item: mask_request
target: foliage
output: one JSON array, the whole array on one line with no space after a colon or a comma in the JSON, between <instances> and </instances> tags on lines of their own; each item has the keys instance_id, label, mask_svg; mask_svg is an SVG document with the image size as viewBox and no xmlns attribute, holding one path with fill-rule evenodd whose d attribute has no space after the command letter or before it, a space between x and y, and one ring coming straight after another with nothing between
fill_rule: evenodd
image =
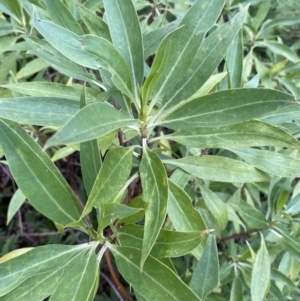
<instances>
[{"instance_id":1,"label":"foliage","mask_svg":"<svg viewBox=\"0 0 300 301\"><path fill-rule=\"evenodd\" d=\"M128 300L247 300L247 295L257 301L267 298L285 301L285 292L296 293L300 263L299 214L299 155L300 143L297 139L299 114L297 87L298 67L297 43L289 49L273 32L277 26L298 24L296 20L282 19L266 20L271 7L271 1L264 1L253 16L256 8L234 1L216 0L174 1L91 0L84 2L41 0L2 0L0 6L1 16L0 117L0 156L5 156L1 163L8 165L18 187L9 205L7 223L11 222L26 199L39 212L54 223L59 232L71 231L89 242L62 241L8 252L8 246L3 248L0 260L0 300L75 300L106 300L97 295L99 285L107 276L100 271L103 255L113 278L116 295ZM77 193L54 163L79 151L81 169L73 182L84 189ZM111 264L110 252L123 280L119 280Z\"/></svg>"}]
</instances>

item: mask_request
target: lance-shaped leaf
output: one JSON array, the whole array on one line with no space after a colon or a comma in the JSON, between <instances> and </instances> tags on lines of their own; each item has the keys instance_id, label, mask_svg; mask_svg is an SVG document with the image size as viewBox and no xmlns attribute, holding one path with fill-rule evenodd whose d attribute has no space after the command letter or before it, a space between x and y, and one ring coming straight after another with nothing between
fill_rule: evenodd
<instances>
[{"instance_id":1,"label":"lance-shaped leaf","mask_svg":"<svg viewBox=\"0 0 300 301\"><path fill-rule=\"evenodd\" d=\"M98 145L97 138L80 144L80 161L82 176L85 188L88 196L91 191L99 171L102 163L101 160L100 151ZM81 98L81 109L87 105L86 99L85 86L82 91Z\"/></svg>"},{"instance_id":2,"label":"lance-shaped leaf","mask_svg":"<svg viewBox=\"0 0 300 301\"><path fill-rule=\"evenodd\" d=\"M296 261L300 262L300 241L298 238L291 236L293 235L288 234L282 230L277 228L277 229L283 237L284 238L283 241L284 244L286 249L289 253Z\"/></svg>"},{"instance_id":3,"label":"lance-shaped leaf","mask_svg":"<svg viewBox=\"0 0 300 301\"><path fill-rule=\"evenodd\" d=\"M271 110L274 110L281 106L293 104L294 98L292 95L279 91L267 89L234 89L230 90L221 91L186 102L180 105L161 122L164 126L174 129L184 129L196 127L206 127L225 126L261 116Z\"/></svg>"},{"instance_id":4,"label":"lance-shaped leaf","mask_svg":"<svg viewBox=\"0 0 300 301\"><path fill-rule=\"evenodd\" d=\"M230 86L229 88L240 88L241 86L242 75L243 69L243 39L242 32L240 29L240 31L235 37L232 41L232 42L228 50L226 57L226 65L228 70L228 74Z\"/></svg>"},{"instance_id":5,"label":"lance-shaped leaf","mask_svg":"<svg viewBox=\"0 0 300 301\"><path fill-rule=\"evenodd\" d=\"M193 251L201 242L205 238L206 234L200 231L186 232L180 232L172 231L161 229L158 236L156 241L150 253L153 257L158 258L168 258L179 257L187 254ZM138 225L130 224L121 228L117 233L119 239L123 246L133 247L136 248L141 249L143 240L144 231L144 227Z\"/></svg>"},{"instance_id":6,"label":"lance-shaped leaf","mask_svg":"<svg viewBox=\"0 0 300 301\"><path fill-rule=\"evenodd\" d=\"M261 236L261 245L256 255L255 261L254 261L252 273L251 278L251 295L253 300L262 301L263 301L265 295L267 291L270 280L270 260L267 248L266 247L265 242L262 235Z\"/></svg>"},{"instance_id":7,"label":"lance-shaped leaf","mask_svg":"<svg viewBox=\"0 0 300 301\"><path fill-rule=\"evenodd\" d=\"M194 60L186 73L183 77L169 92L165 94L163 101L164 106L162 108L164 111L183 100L187 99L193 95L207 80L214 72L226 54L228 49L234 38L240 30L247 14L248 7L246 7L231 20L217 29L204 40Z\"/></svg>"},{"instance_id":8,"label":"lance-shaped leaf","mask_svg":"<svg viewBox=\"0 0 300 301\"><path fill-rule=\"evenodd\" d=\"M111 38L108 26L103 20L91 11L84 6L76 2L76 6L79 12L81 18L84 23L87 27L89 31L90 34L93 34L108 40L109 41L111 41Z\"/></svg>"},{"instance_id":9,"label":"lance-shaped leaf","mask_svg":"<svg viewBox=\"0 0 300 301\"><path fill-rule=\"evenodd\" d=\"M203 300L213 289L219 285L219 270L218 251L215 239L213 235L209 235L206 244L203 254L200 260L197 265L192 277L191 281L189 285L192 290Z\"/></svg>"},{"instance_id":10,"label":"lance-shaped leaf","mask_svg":"<svg viewBox=\"0 0 300 301\"><path fill-rule=\"evenodd\" d=\"M6 123L0 120L1 145L3 149L11 171L19 187L32 205L40 212L47 217L56 222L64 225L78 220L80 216L80 208L77 200L71 189L63 177L49 157L35 141L21 128L17 126L17 132L13 131Z\"/></svg>"},{"instance_id":11,"label":"lance-shaped leaf","mask_svg":"<svg viewBox=\"0 0 300 301\"><path fill-rule=\"evenodd\" d=\"M230 301L243 301L243 288L242 283L240 279L240 278L235 277L233 282L232 285L230 295Z\"/></svg>"},{"instance_id":12,"label":"lance-shaped leaf","mask_svg":"<svg viewBox=\"0 0 300 301\"><path fill-rule=\"evenodd\" d=\"M93 103L83 108L72 117L58 132L47 141L46 145L47 147L60 144L75 144L91 140L109 133L122 127L135 124L136 120L116 110L109 103Z\"/></svg>"},{"instance_id":13,"label":"lance-shaped leaf","mask_svg":"<svg viewBox=\"0 0 300 301\"><path fill-rule=\"evenodd\" d=\"M71 118L79 109L79 102L75 100L62 98L46 97L19 97L15 98L0 98L0 118L3 118L21 123L38 125L47 126L61 126Z\"/></svg>"},{"instance_id":14,"label":"lance-shaped leaf","mask_svg":"<svg viewBox=\"0 0 300 301\"><path fill-rule=\"evenodd\" d=\"M20 189L17 189L10 201L8 208L7 216L7 220L6 224L9 224L13 217L17 212L23 204L25 202L26 198Z\"/></svg>"},{"instance_id":15,"label":"lance-shaped leaf","mask_svg":"<svg viewBox=\"0 0 300 301\"><path fill-rule=\"evenodd\" d=\"M67 98L79 101L81 95L81 91L72 86L67 86L63 84L56 83L42 82L22 82L24 83L19 83L2 85L2 87L30 96L51 97L58 97L63 99ZM87 93L86 97L88 101L93 101L94 97L91 94ZM64 105L64 100L61 100L61 104ZM78 102L77 105L78 108Z\"/></svg>"},{"instance_id":16,"label":"lance-shaped leaf","mask_svg":"<svg viewBox=\"0 0 300 301\"><path fill-rule=\"evenodd\" d=\"M293 120L299 120L300 118L300 108L299 104L293 104L295 105L291 105L283 107L280 107L276 110L267 113L258 119L262 120L262 121L274 124L278 124L286 122L289 122Z\"/></svg>"},{"instance_id":17,"label":"lance-shaped leaf","mask_svg":"<svg viewBox=\"0 0 300 301\"><path fill-rule=\"evenodd\" d=\"M145 226L143 242L141 261L140 263L142 267L154 244L165 219L167 209L168 191L168 183L166 171L158 155L150 150L143 141L143 153L139 168L143 191L143 198L149 205L145 211Z\"/></svg>"},{"instance_id":18,"label":"lance-shaped leaf","mask_svg":"<svg viewBox=\"0 0 300 301\"><path fill-rule=\"evenodd\" d=\"M77 259L76 264L64 271L64 275L56 288L49 301L56 301L67 300L72 301L93 300L96 293L94 287L95 279L98 279L99 271L99 266L94 250L90 249L88 253L81 256Z\"/></svg>"},{"instance_id":19,"label":"lance-shaped leaf","mask_svg":"<svg viewBox=\"0 0 300 301\"><path fill-rule=\"evenodd\" d=\"M182 295L186 300L193 301L202 301L174 272L165 265L153 257L152 256L148 256L144 264L143 270L140 269L140 264L139 260L143 252L139 249L127 247L116 247L109 244L108 246L113 254L119 271L127 282L140 294L147 300L156 301L167 300L182 301Z\"/></svg>"},{"instance_id":20,"label":"lance-shaped leaf","mask_svg":"<svg viewBox=\"0 0 300 301\"><path fill-rule=\"evenodd\" d=\"M216 194L207 187L200 182L198 182L199 184L200 190L203 197L205 203L208 209L211 213L222 230L226 227L228 220L228 215L226 205Z\"/></svg>"},{"instance_id":21,"label":"lance-shaped leaf","mask_svg":"<svg viewBox=\"0 0 300 301\"><path fill-rule=\"evenodd\" d=\"M215 23L221 12L225 1L215 0L197 0L194 3L185 15L179 25L181 29L176 31L175 34L169 35L164 39L168 40L162 42L157 52L148 77L144 85L143 94L144 101L148 101L148 97L153 98L154 104L163 95L168 91L172 89L175 84L179 81L189 68L192 63L207 32ZM164 66L165 67L161 68L161 56L164 56L165 48L168 44L171 50L166 56ZM156 84L151 84L153 80Z\"/></svg>"},{"instance_id":22,"label":"lance-shaped leaf","mask_svg":"<svg viewBox=\"0 0 300 301\"><path fill-rule=\"evenodd\" d=\"M118 193L122 189L129 177L131 170L132 166L133 154L133 148L116 147L118 148L111 149L107 154L98 174L83 212L82 217L89 213L92 209L92 207L99 207L103 204L110 202Z\"/></svg>"},{"instance_id":23,"label":"lance-shaped leaf","mask_svg":"<svg viewBox=\"0 0 300 301\"><path fill-rule=\"evenodd\" d=\"M107 203L109 204L104 204L100 206L99 222L98 231L99 232L105 228L107 226L111 224L117 219L122 219L133 215L144 210L143 208L133 208L122 204L112 203Z\"/></svg>"},{"instance_id":24,"label":"lance-shaped leaf","mask_svg":"<svg viewBox=\"0 0 300 301\"><path fill-rule=\"evenodd\" d=\"M205 147L212 148L228 148L228 146L235 148L255 146L274 146L283 147L300 148L300 142L291 135L279 127L271 125L267 123L256 120L249 120L251 121L246 121L232 125L217 127L200 127L196 128L179 130L170 135L164 136L164 140L166 138L190 147L205 148ZM157 137L151 141L160 139L162 137Z\"/></svg>"},{"instance_id":25,"label":"lance-shaped leaf","mask_svg":"<svg viewBox=\"0 0 300 301\"><path fill-rule=\"evenodd\" d=\"M47 6L47 11L50 16L51 20L58 25L59 25L73 32L78 35L82 35L85 33L84 32L72 14L62 1L45 0L46 8Z\"/></svg>"},{"instance_id":26,"label":"lance-shaped leaf","mask_svg":"<svg viewBox=\"0 0 300 301\"><path fill-rule=\"evenodd\" d=\"M196 177L203 179L214 181L227 182L235 182L239 183L250 182L255 182L266 181L270 178L267 175L248 164L239 161L224 157L216 156L194 156L176 160L164 160L164 163L176 166Z\"/></svg>"},{"instance_id":27,"label":"lance-shaped leaf","mask_svg":"<svg viewBox=\"0 0 300 301\"><path fill-rule=\"evenodd\" d=\"M143 198L138 197L133 199L129 202L128 207L136 209L143 209L136 212L136 213L125 218L120 219L119 222L120 223L129 224L133 224L140 221L144 216L144 212L148 205L149 204L142 199Z\"/></svg>"},{"instance_id":28,"label":"lance-shaped leaf","mask_svg":"<svg viewBox=\"0 0 300 301\"><path fill-rule=\"evenodd\" d=\"M108 40L92 35L83 35L79 36L62 27L59 26L51 22L40 19L35 11L33 18L33 23L36 28L52 46L69 59L80 65L93 69L97 69L102 68L108 70L112 75L112 79L115 85L124 93L130 97L132 96L131 89L131 82L129 72L125 60L117 49Z\"/></svg>"},{"instance_id":29,"label":"lance-shaped leaf","mask_svg":"<svg viewBox=\"0 0 300 301\"><path fill-rule=\"evenodd\" d=\"M143 35L144 49L144 57L147 58L151 55L155 54L163 38L169 33L175 29L176 29L179 23L178 20L176 20L166 25L146 33Z\"/></svg>"},{"instance_id":30,"label":"lance-shaped leaf","mask_svg":"<svg viewBox=\"0 0 300 301\"><path fill-rule=\"evenodd\" d=\"M257 229L263 229L269 226L268 225L268 224L265 217L263 213L259 211L255 208L247 203L243 201L239 201L241 202L238 204L231 203L231 205L239 214L250 228Z\"/></svg>"},{"instance_id":31,"label":"lance-shaped leaf","mask_svg":"<svg viewBox=\"0 0 300 301\"><path fill-rule=\"evenodd\" d=\"M8 293L27 279L37 274L48 272L61 267L79 253L91 247L87 244L83 244L75 246L55 245L47 245L32 249L31 251L0 264L0 297Z\"/></svg>"},{"instance_id":32,"label":"lance-shaped leaf","mask_svg":"<svg viewBox=\"0 0 300 301\"><path fill-rule=\"evenodd\" d=\"M168 216L177 231L184 231L188 232L199 231L205 231L207 228L203 219L199 211L194 208L192 204L192 200L184 190L171 181L169 181L169 186L168 209L167 207ZM204 244L200 244L192 252L194 256L198 259L200 259L203 249ZM202 240L205 244L206 239Z\"/></svg>"},{"instance_id":33,"label":"lance-shaped leaf","mask_svg":"<svg viewBox=\"0 0 300 301\"><path fill-rule=\"evenodd\" d=\"M131 80L133 84L133 89L137 94L137 86L142 85L144 73L144 65L143 44L141 30L138 17L134 6L131 0L124 1L122 0L104 0L105 14L114 46L117 48L124 58L130 71Z\"/></svg>"},{"instance_id":34,"label":"lance-shaped leaf","mask_svg":"<svg viewBox=\"0 0 300 301\"><path fill-rule=\"evenodd\" d=\"M284 177L300 177L300 172L299 168L300 164L300 160L286 155L265 150L251 148L247 149L236 149L230 150L248 163L270 174L279 176Z\"/></svg>"},{"instance_id":35,"label":"lance-shaped leaf","mask_svg":"<svg viewBox=\"0 0 300 301\"><path fill-rule=\"evenodd\" d=\"M73 78L85 81L94 83L99 86L99 82L94 79L94 77L87 73L84 67L75 63L63 55L53 47L46 41L41 39L33 38L35 37L27 38L25 37L26 41L31 45L32 45L32 49L28 53L34 54L39 57L43 58L43 59L51 64L51 66L63 74L64 74Z\"/></svg>"}]
</instances>

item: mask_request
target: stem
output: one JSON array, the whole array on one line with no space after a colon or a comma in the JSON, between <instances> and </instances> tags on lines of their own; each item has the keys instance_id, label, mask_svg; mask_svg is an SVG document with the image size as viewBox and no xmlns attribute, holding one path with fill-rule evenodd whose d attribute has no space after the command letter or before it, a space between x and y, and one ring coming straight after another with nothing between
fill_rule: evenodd
<instances>
[{"instance_id":1,"label":"stem","mask_svg":"<svg viewBox=\"0 0 300 301\"><path fill-rule=\"evenodd\" d=\"M128 293L125 289L121 282L119 280L115 272L112 264L111 261L109 253L109 250L107 249L104 254L107 264L110 274L117 288L117 289L126 301L133 301L133 299Z\"/></svg>"}]
</instances>

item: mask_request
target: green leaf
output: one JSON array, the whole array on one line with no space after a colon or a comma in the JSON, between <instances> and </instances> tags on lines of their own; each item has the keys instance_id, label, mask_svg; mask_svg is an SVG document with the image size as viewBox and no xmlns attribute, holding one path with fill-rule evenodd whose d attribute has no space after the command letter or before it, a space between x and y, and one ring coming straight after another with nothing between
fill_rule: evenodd
<instances>
[{"instance_id":1,"label":"green leaf","mask_svg":"<svg viewBox=\"0 0 300 301\"><path fill-rule=\"evenodd\" d=\"M38 82L25 82L21 83L7 84L1 86L3 87L29 96L50 97L59 97L64 99L66 98L75 100L79 101L81 93L80 90L72 86L67 86L63 84L58 83ZM87 94L86 97L88 101L93 101L94 99L91 94ZM63 104L63 101L60 102Z\"/></svg>"},{"instance_id":2,"label":"green leaf","mask_svg":"<svg viewBox=\"0 0 300 301\"><path fill-rule=\"evenodd\" d=\"M205 234L200 231L186 232L180 232L172 231L161 229L158 236L156 241L150 253L153 257L158 258L168 258L179 257L187 254L193 251L201 242L204 238ZM131 224L123 226L117 233L117 236L123 246L131 247L141 249L142 247L144 231L144 227L138 225Z\"/></svg>"},{"instance_id":3,"label":"green leaf","mask_svg":"<svg viewBox=\"0 0 300 301\"><path fill-rule=\"evenodd\" d=\"M207 228L203 219L201 215L192 205L192 201L183 189L171 181L169 181L169 186L168 211L168 216L177 231L194 232L192 231L205 231ZM195 257L199 260L202 254L203 250L203 244L199 244L192 252ZM204 243L207 241L204 239Z\"/></svg>"},{"instance_id":4,"label":"green leaf","mask_svg":"<svg viewBox=\"0 0 300 301\"><path fill-rule=\"evenodd\" d=\"M82 20L87 27L89 31L90 34L93 34L103 38L111 42L111 38L108 26L103 20L91 11L84 6L76 2L76 6L78 10Z\"/></svg>"},{"instance_id":5,"label":"green leaf","mask_svg":"<svg viewBox=\"0 0 300 301\"><path fill-rule=\"evenodd\" d=\"M80 161L82 176L86 192L87 192L88 197L90 193L94 184L99 171L102 164L100 152L98 145L97 138L80 144ZM87 106L86 99L85 86L81 96L81 108Z\"/></svg>"},{"instance_id":6,"label":"green leaf","mask_svg":"<svg viewBox=\"0 0 300 301\"><path fill-rule=\"evenodd\" d=\"M265 217L262 212L259 211L244 201L240 201L240 203L238 204L231 203L231 206L235 208L235 209L243 219L250 228L257 229L263 229L269 226L268 225L268 224Z\"/></svg>"},{"instance_id":7,"label":"green leaf","mask_svg":"<svg viewBox=\"0 0 300 301\"><path fill-rule=\"evenodd\" d=\"M74 144L92 140L122 127L135 124L136 120L129 117L113 108L109 103L93 103L83 108L72 117L58 132L47 141L46 145L47 147L60 144Z\"/></svg>"},{"instance_id":8,"label":"green leaf","mask_svg":"<svg viewBox=\"0 0 300 301\"><path fill-rule=\"evenodd\" d=\"M228 69L229 73L228 74L230 81L230 88L240 88L241 86L243 67L243 41L242 30L240 30L240 31L234 38L228 50L226 57L226 65Z\"/></svg>"},{"instance_id":9,"label":"green leaf","mask_svg":"<svg viewBox=\"0 0 300 301\"><path fill-rule=\"evenodd\" d=\"M291 157L290 156L265 150L251 148L247 149L236 149L230 150L236 154L248 163L272 175L277 175L283 177L299 177L300 173L299 167L300 161L299 159Z\"/></svg>"},{"instance_id":10,"label":"green leaf","mask_svg":"<svg viewBox=\"0 0 300 301\"><path fill-rule=\"evenodd\" d=\"M163 105L159 112L165 111L169 108L172 108L181 101L187 99L193 95L208 79L215 71L218 66L223 59L234 37L237 35L241 28L247 14L248 7L246 7L231 20L217 29L204 40L196 56L188 70L182 78L169 92L165 94L163 101Z\"/></svg>"},{"instance_id":11,"label":"green leaf","mask_svg":"<svg viewBox=\"0 0 300 301\"><path fill-rule=\"evenodd\" d=\"M118 49L124 58L130 71L131 80L133 85L133 89L136 98L138 98L137 91L137 85L141 86L143 81L144 73L143 41L138 17L134 6L131 0L124 1L122 0L104 0L105 14L114 46Z\"/></svg>"},{"instance_id":12,"label":"green leaf","mask_svg":"<svg viewBox=\"0 0 300 301\"><path fill-rule=\"evenodd\" d=\"M35 248L24 254L4 262L0 264L0 296L7 294L27 279L37 274L48 272L59 268L69 261L77 254L91 247L87 244L84 244L75 246L57 245L48 245Z\"/></svg>"},{"instance_id":13,"label":"green leaf","mask_svg":"<svg viewBox=\"0 0 300 301\"><path fill-rule=\"evenodd\" d=\"M300 59L296 53L289 47L286 45L273 41L264 40L263 42L257 42L257 46L260 47L265 47L269 48L269 50L275 54L281 55L290 61L294 63L298 63Z\"/></svg>"},{"instance_id":14,"label":"green leaf","mask_svg":"<svg viewBox=\"0 0 300 301\"><path fill-rule=\"evenodd\" d=\"M174 160L164 160L163 163L173 165L180 168L186 172L194 176L199 178L213 181L242 183L249 182L254 182L267 181L269 177L262 172L256 169L252 166L242 162L228 158L224 157L216 156L203 156L199 157L195 156Z\"/></svg>"},{"instance_id":15,"label":"green leaf","mask_svg":"<svg viewBox=\"0 0 300 301\"><path fill-rule=\"evenodd\" d=\"M17 21L21 24L25 22L23 15L22 8L19 1L17 0L1 0L0 6L0 10L11 16Z\"/></svg>"},{"instance_id":16,"label":"green leaf","mask_svg":"<svg viewBox=\"0 0 300 301\"><path fill-rule=\"evenodd\" d=\"M92 76L88 74L85 68L75 63L64 56L46 41L42 40L32 37L30 39L25 37L26 41L30 43L33 49L28 52L34 54L35 54L51 64L54 68L63 74L81 80L94 83L99 86L99 83Z\"/></svg>"},{"instance_id":17,"label":"green leaf","mask_svg":"<svg viewBox=\"0 0 300 301\"><path fill-rule=\"evenodd\" d=\"M20 189L17 189L10 201L8 208L7 216L7 220L6 224L8 225L14 216L23 204L25 202L26 198Z\"/></svg>"},{"instance_id":18,"label":"green leaf","mask_svg":"<svg viewBox=\"0 0 300 301\"><path fill-rule=\"evenodd\" d=\"M172 31L176 29L179 23L177 20L174 21L164 26L158 28L147 33L143 35L144 49L144 57L147 58L151 55L155 54L159 45L164 37Z\"/></svg>"},{"instance_id":19,"label":"green leaf","mask_svg":"<svg viewBox=\"0 0 300 301\"><path fill-rule=\"evenodd\" d=\"M243 289L242 284L240 278L234 278L234 280L232 284L230 295L230 301L243 301Z\"/></svg>"},{"instance_id":20,"label":"green leaf","mask_svg":"<svg viewBox=\"0 0 300 301\"><path fill-rule=\"evenodd\" d=\"M99 271L99 265L95 253L92 248L87 254L82 254L85 256L80 256L74 265L64 272L64 276L59 283L56 289L52 295L49 301L57 301L66 300L71 301L94 300L95 295L94 282L98 279Z\"/></svg>"},{"instance_id":21,"label":"green leaf","mask_svg":"<svg viewBox=\"0 0 300 301\"><path fill-rule=\"evenodd\" d=\"M300 106L297 104L293 105L291 105L283 107L279 107L278 109L274 111L268 112L258 119L265 122L274 124L278 124L286 122L289 122L293 120L299 120L300 118Z\"/></svg>"},{"instance_id":22,"label":"green leaf","mask_svg":"<svg viewBox=\"0 0 300 301\"><path fill-rule=\"evenodd\" d=\"M228 217L226 205L216 194L207 187L200 182L198 182L202 196L206 205L208 209L211 213L222 230L225 228L228 222Z\"/></svg>"},{"instance_id":23,"label":"green leaf","mask_svg":"<svg viewBox=\"0 0 300 301\"><path fill-rule=\"evenodd\" d=\"M283 230L276 228L284 238L283 241L284 244L286 249L293 258L299 262L300 262L300 240L297 238L291 235L284 232Z\"/></svg>"},{"instance_id":24,"label":"green leaf","mask_svg":"<svg viewBox=\"0 0 300 301\"><path fill-rule=\"evenodd\" d=\"M276 283L280 283L289 287L293 289L296 289L296 286L293 281L281 272L275 269L271 269L270 279L275 281Z\"/></svg>"},{"instance_id":25,"label":"green leaf","mask_svg":"<svg viewBox=\"0 0 300 301\"><path fill-rule=\"evenodd\" d=\"M4 57L6 58L1 62L0 69L0 84L5 83L7 76L7 75L11 69L13 69L16 64L19 54L19 52L13 52Z\"/></svg>"},{"instance_id":26,"label":"green leaf","mask_svg":"<svg viewBox=\"0 0 300 301\"><path fill-rule=\"evenodd\" d=\"M213 289L219 285L219 269L218 252L216 243L215 239L213 235L209 235L207 241L203 254L200 260L197 265L192 277L191 281L189 285L192 290L203 300Z\"/></svg>"},{"instance_id":27,"label":"green leaf","mask_svg":"<svg viewBox=\"0 0 300 301\"><path fill-rule=\"evenodd\" d=\"M223 73L218 73L214 75L211 76L197 92L190 97L187 101L190 101L205 95L209 94L214 87L227 75L227 72L221 72Z\"/></svg>"},{"instance_id":28,"label":"green leaf","mask_svg":"<svg viewBox=\"0 0 300 301\"><path fill-rule=\"evenodd\" d=\"M106 203L111 202L116 195L117 195L128 179L131 171L132 166L133 154L133 148L118 147L113 149L112 149L106 154L105 159L101 167L91 191L89 198L82 214L82 217L89 213L92 209L92 207L98 208L102 205Z\"/></svg>"},{"instance_id":29,"label":"green leaf","mask_svg":"<svg viewBox=\"0 0 300 301\"><path fill-rule=\"evenodd\" d=\"M105 204L101 205L99 211L100 211L99 218L99 223L98 230L99 228L101 232L104 228L113 223L116 219L120 219L128 217L133 215L139 212L144 211L143 208L132 208L128 206L122 204L112 203L107 203L109 204Z\"/></svg>"},{"instance_id":30,"label":"green leaf","mask_svg":"<svg viewBox=\"0 0 300 301\"><path fill-rule=\"evenodd\" d=\"M167 127L174 129L184 129L196 127L206 127L225 126L261 116L271 110L274 110L281 106L293 104L295 98L291 95L280 91L265 89L235 89L229 90L221 91L207 95L191 101L184 102L175 108L173 112L168 115L159 123Z\"/></svg>"},{"instance_id":31,"label":"green leaf","mask_svg":"<svg viewBox=\"0 0 300 301\"><path fill-rule=\"evenodd\" d=\"M62 278L63 273L63 269L71 262L72 264L76 264L76 261L79 255L76 254L70 261L58 268L52 271L49 271L32 276L23 282L13 290L1 298L1 301L12 301L10 300L18 301L22 301L26 300L37 301L43 300L50 296L54 291L59 282Z\"/></svg>"},{"instance_id":32,"label":"green leaf","mask_svg":"<svg viewBox=\"0 0 300 301\"><path fill-rule=\"evenodd\" d=\"M62 1L45 0L45 3L47 7L47 11L50 16L51 20L58 25L67 29L73 32L78 35L82 35L85 33L84 32L73 16L72 14Z\"/></svg>"},{"instance_id":33,"label":"green leaf","mask_svg":"<svg viewBox=\"0 0 300 301\"><path fill-rule=\"evenodd\" d=\"M271 146L299 148L300 144L298 140L288 133L280 128L257 120L249 120L232 125L209 128L211 127L200 127L196 128L179 130L172 134L164 136L164 139L169 139L190 147L203 148L228 148L228 146L235 148L255 146ZM152 140L162 139L158 137Z\"/></svg>"},{"instance_id":34,"label":"green leaf","mask_svg":"<svg viewBox=\"0 0 300 301\"><path fill-rule=\"evenodd\" d=\"M16 75L16 79L18 80L29 77L49 67L49 63L41 58L37 58L29 62L22 68L20 70Z\"/></svg>"},{"instance_id":35,"label":"green leaf","mask_svg":"<svg viewBox=\"0 0 300 301\"><path fill-rule=\"evenodd\" d=\"M167 300L182 301L182 295L186 300L193 301L201 301L187 285L171 270L152 256L148 256L141 271L139 261L143 252L139 249L127 247L117 247L109 244L108 246L114 255L118 269L126 281L143 297L147 300L156 301Z\"/></svg>"},{"instance_id":36,"label":"green leaf","mask_svg":"<svg viewBox=\"0 0 300 301\"><path fill-rule=\"evenodd\" d=\"M142 184L144 200L149 204L145 211L145 226L142 250L142 255L140 259L140 265L142 267L154 244L161 228L165 220L167 210L168 192L168 182L165 168L157 154L147 148L144 140L143 142L143 155L139 167L140 177Z\"/></svg>"},{"instance_id":37,"label":"green leaf","mask_svg":"<svg viewBox=\"0 0 300 301\"><path fill-rule=\"evenodd\" d=\"M125 94L130 97L132 96L131 89L131 83L128 69L125 60L116 48L108 40L92 35L85 35L79 36L51 22L39 19L35 11L33 18L33 23L36 28L52 46L69 59L82 66L97 70L97 69L102 68L112 73L112 79L115 85ZM97 51L101 48L101 52Z\"/></svg>"},{"instance_id":38,"label":"green leaf","mask_svg":"<svg viewBox=\"0 0 300 301\"><path fill-rule=\"evenodd\" d=\"M260 27L267 16L268 13L271 7L271 0L264 0L266 1L262 1L260 6L259 7L258 11L253 21L253 25L256 30L257 31L259 27Z\"/></svg>"},{"instance_id":39,"label":"green leaf","mask_svg":"<svg viewBox=\"0 0 300 301\"><path fill-rule=\"evenodd\" d=\"M1 144L8 162L11 171L19 187L32 205L40 212L47 217L56 222L64 225L78 220L80 216L80 208L77 200L71 189L61 174L48 156L41 148L22 128L17 127L17 132L13 131L7 124L0 120Z\"/></svg>"},{"instance_id":40,"label":"green leaf","mask_svg":"<svg viewBox=\"0 0 300 301\"><path fill-rule=\"evenodd\" d=\"M142 198L138 197L133 199L132 199L127 206L131 208L138 208L138 209L142 208L144 210L141 210L134 214L128 217L120 219L119 222L120 224L124 223L125 224L132 224L138 222L144 217L145 209L147 208L148 204Z\"/></svg>"},{"instance_id":41,"label":"green leaf","mask_svg":"<svg viewBox=\"0 0 300 301\"><path fill-rule=\"evenodd\" d=\"M270 280L270 260L268 252L262 235L261 236L262 240L261 241L261 245L257 253L253 266L251 278L251 295L253 300L259 301L263 301L264 297L266 294Z\"/></svg>"},{"instance_id":42,"label":"green leaf","mask_svg":"<svg viewBox=\"0 0 300 301\"><path fill-rule=\"evenodd\" d=\"M215 0L197 0L194 3L184 16L179 25L181 28L173 34L167 36L160 46L157 52L148 77L144 85L143 92L143 101L148 102L148 97L152 98L154 104L168 91L172 90L175 84L179 81L189 68L193 61L199 49L203 39L210 28L214 25L222 10L225 1ZM165 52L166 44L171 50L166 56ZM165 60L163 68L161 68L161 57L165 56L164 60ZM155 84L152 83L153 80Z\"/></svg>"},{"instance_id":43,"label":"green leaf","mask_svg":"<svg viewBox=\"0 0 300 301\"><path fill-rule=\"evenodd\" d=\"M79 109L79 102L71 99L60 98L50 97L19 97L15 98L0 98L0 118L3 118L21 123L38 125L47 126L61 126L71 118Z\"/></svg>"}]
</instances>

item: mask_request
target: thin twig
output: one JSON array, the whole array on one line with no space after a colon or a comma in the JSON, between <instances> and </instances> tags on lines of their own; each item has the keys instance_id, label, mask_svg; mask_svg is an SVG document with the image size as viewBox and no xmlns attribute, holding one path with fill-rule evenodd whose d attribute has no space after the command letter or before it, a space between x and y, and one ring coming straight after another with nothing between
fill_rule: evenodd
<instances>
[{"instance_id":1,"label":"thin twig","mask_svg":"<svg viewBox=\"0 0 300 301\"><path fill-rule=\"evenodd\" d=\"M114 269L111 262L110 257L109 250L107 249L104 254L107 264L110 274L118 290L123 297L126 301L133 301L133 299L128 293L125 289L124 287L119 280L116 274L115 273Z\"/></svg>"}]
</instances>

